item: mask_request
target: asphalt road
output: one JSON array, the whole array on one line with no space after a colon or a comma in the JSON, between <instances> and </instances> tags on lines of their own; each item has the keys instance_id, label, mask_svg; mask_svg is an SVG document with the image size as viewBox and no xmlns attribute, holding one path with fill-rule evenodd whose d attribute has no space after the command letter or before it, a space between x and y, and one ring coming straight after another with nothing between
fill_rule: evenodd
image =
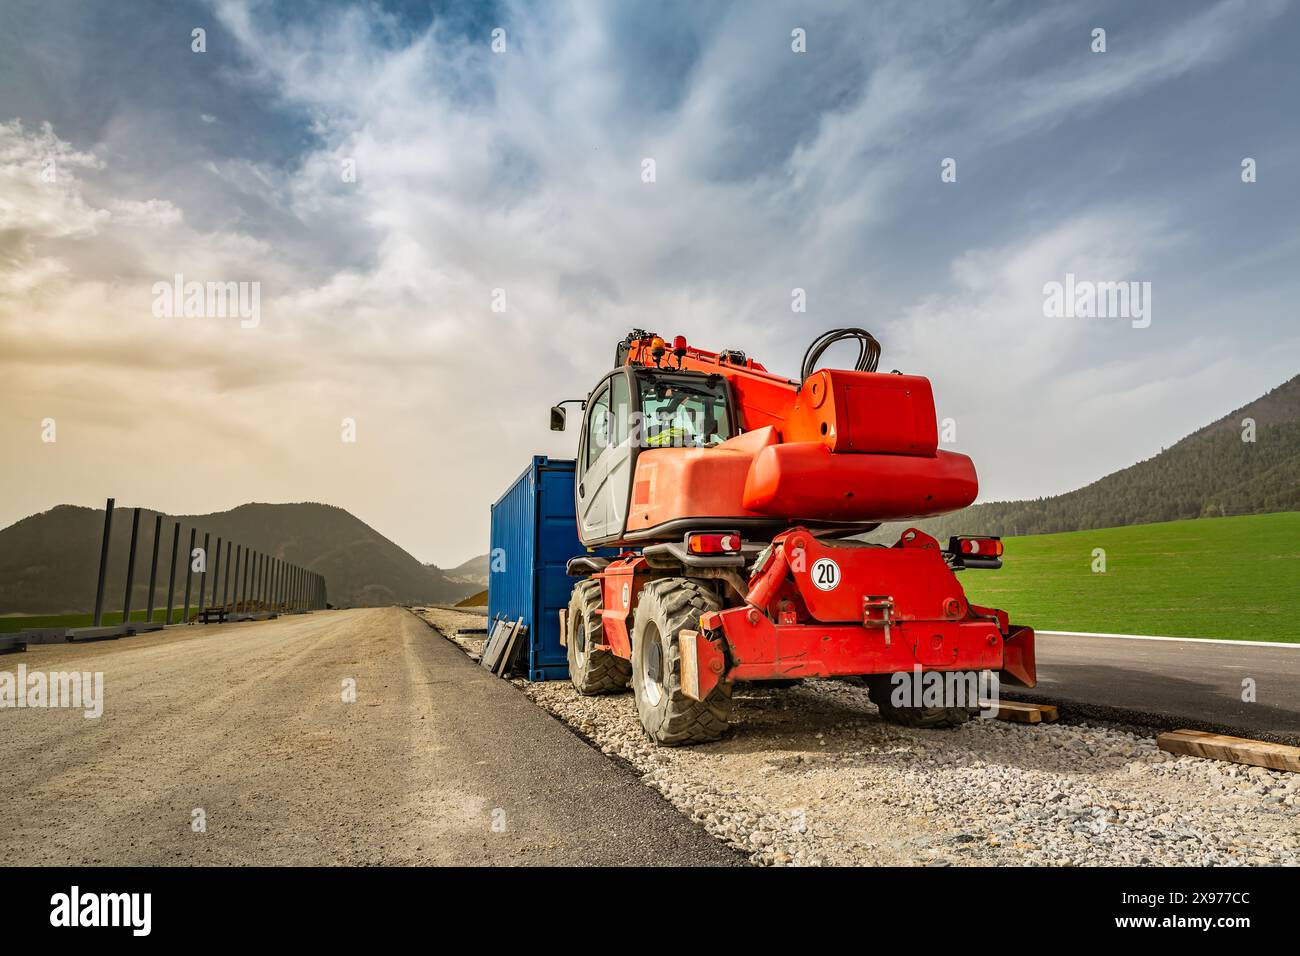
<instances>
[{"instance_id":1,"label":"asphalt road","mask_svg":"<svg viewBox=\"0 0 1300 956\"><path fill-rule=\"evenodd\" d=\"M105 683L103 716L88 720L77 709L0 709L0 864L229 864L736 865L745 861L686 819L623 765L594 750L506 682L491 676L406 610L387 608L326 612L265 622L186 627L118 641L34 647L26 653L0 657L0 671L102 671ZM356 702L343 702L344 681L355 681ZM195 810L202 811L206 832L194 831Z\"/></svg>"},{"instance_id":2,"label":"asphalt road","mask_svg":"<svg viewBox=\"0 0 1300 956\"><path fill-rule=\"evenodd\" d=\"M1037 634L1038 685L1034 690L1003 689L1008 698L1060 704L1064 715L1123 721L1157 729L1198 729L1300 745L1300 645L1266 646L1247 641L1215 643L1190 640L1146 640L1108 637ZM1254 703L1242 699L1247 679L1254 682Z\"/></svg>"}]
</instances>

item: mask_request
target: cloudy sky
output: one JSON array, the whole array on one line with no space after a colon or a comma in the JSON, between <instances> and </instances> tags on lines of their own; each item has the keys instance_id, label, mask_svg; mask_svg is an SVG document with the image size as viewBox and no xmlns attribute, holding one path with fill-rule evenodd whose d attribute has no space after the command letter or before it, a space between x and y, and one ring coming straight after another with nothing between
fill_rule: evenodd
<instances>
[{"instance_id":1,"label":"cloudy sky","mask_svg":"<svg viewBox=\"0 0 1300 956\"><path fill-rule=\"evenodd\" d=\"M450 565L486 550L488 506L535 452L570 457L577 437L547 430L547 406L584 393L609 366L615 341L634 325L748 353L793 376L805 344L826 327L864 325L884 343L883 366L932 376L941 415L957 421L956 448L975 457L985 500L1061 493L1149 455L1300 371L1300 67L1300 12L1280 0L1072 4L1010 3L398 3L0 0L0 527L59 503L140 505L189 514L255 501L321 500L347 508L423 560ZM1043 286L1070 273L1082 280L1151 282L1151 320L1045 317ZM261 318L156 316L155 285L180 273L187 282L259 282ZM807 312L792 312L792 289L806 290ZM356 442L343 442L342 419L356 420ZM1242 182L1243 159L1254 159L1257 182ZM943 160L955 159L956 182L942 181Z\"/></svg>"}]
</instances>

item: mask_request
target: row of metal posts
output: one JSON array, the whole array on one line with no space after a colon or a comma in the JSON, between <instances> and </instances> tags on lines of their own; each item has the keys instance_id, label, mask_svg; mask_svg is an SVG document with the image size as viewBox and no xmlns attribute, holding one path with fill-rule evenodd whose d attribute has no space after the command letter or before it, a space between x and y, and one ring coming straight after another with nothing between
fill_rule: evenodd
<instances>
[{"instance_id":1,"label":"row of metal posts","mask_svg":"<svg viewBox=\"0 0 1300 956\"><path fill-rule=\"evenodd\" d=\"M324 608L326 604L325 582L321 575L241 545L234 545L233 605L231 565L232 542L225 541L225 567L222 571L222 538L217 537L215 553L208 551L212 534L204 531L202 549L204 561L199 576L198 609L217 607L236 613L257 609L274 612L291 612ZM94 614L94 627L102 626L114 499L108 498L106 506ZM127 626L130 622L141 509L136 507L133 512L122 621ZM155 519L146 622L152 624L154 619L158 563L164 517L160 513ZM176 565L181 529L180 522L174 522L165 624L171 624L176 586ZM183 621L189 621L196 546L197 529L191 527L186 562ZM214 571L211 592L207 588L209 565ZM216 604L218 583L221 587L221 604Z\"/></svg>"}]
</instances>

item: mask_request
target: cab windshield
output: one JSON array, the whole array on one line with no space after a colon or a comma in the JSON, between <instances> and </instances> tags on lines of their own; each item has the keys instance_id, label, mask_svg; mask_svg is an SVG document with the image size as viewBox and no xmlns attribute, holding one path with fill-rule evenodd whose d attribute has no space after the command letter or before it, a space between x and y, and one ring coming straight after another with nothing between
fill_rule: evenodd
<instances>
[{"instance_id":1,"label":"cab windshield","mask_svg":"<svg viewBox=\"0 0 1300 956\"><path fill-rule=\"evenodd\" d=\"M638 377L641 447L711 447L734 436L729 414L727 384L721 376L689 377L685 376L643 375Z\"/></svg>"}]
</instances>

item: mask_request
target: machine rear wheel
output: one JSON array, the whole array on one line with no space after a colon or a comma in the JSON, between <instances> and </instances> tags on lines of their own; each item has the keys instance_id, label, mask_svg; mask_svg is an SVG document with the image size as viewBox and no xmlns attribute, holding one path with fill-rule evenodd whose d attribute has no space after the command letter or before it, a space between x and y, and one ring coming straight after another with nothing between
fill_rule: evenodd
<instances>
[{"instance_id":1,"label":"machine rear wheel","mask_svg":"<svg viewBox=\"0 0 1300 956\"><path fill-rule=\"evenodd\" d=\"M692 700L682 692L680 652L677 636L680 631L698 628L701 614L722 608L717 596L705 586L685 578L663 578L651 582L640 592L634 625L632 680L641 722L649 738L659 745L673 746L718 740L729 726L732 685L720 682L703 702Z\"/></svg>"},{"instance_id":2,"label":"machine rear wheel","mask_svg":"<svg viewBox=\"0 0 1300 956\"><path fill-rule=\"evenodd\" d=\"M570 678L578 692L585 695L596 695L620 692L626 688L631 674L631 663L607 650L595 650L594 645L603 643L603 629L600 616L601 586L599 579L585 579L574 586L567 614L567 654Z\"/></svg>"},{"instance_id":3,"label":"machine rear wheel","mask_svg":"<svg viewBox=\"0 0 1300 956\"><path fill-rule=\"evenodd\" d=\"M877 675L866 679L866 684L871 701L877 706L883 719L888 722L904 726L925 729L942 729L953 728L966 723L978 712L977 708L950 706L901 706L894 703L892 697L894 689L890 675Z\"/></svg>"}]
</instances>

